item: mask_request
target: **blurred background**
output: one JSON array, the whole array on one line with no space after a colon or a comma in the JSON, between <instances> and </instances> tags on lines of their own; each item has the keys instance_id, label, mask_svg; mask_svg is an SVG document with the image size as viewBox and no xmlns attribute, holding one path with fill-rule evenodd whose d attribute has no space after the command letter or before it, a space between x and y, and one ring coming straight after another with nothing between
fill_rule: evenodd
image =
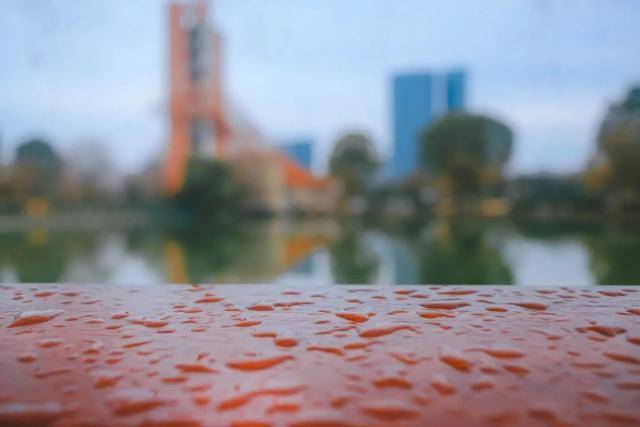
<instances>
[{"instance_id":1,"label":"blurred background","mask_svg":"<svg viewBox=\"0 0 640 427\"><path fill-rule=\"evenodd\" d=\"M329 283L566 285L640 284L640 3L634 0L492 0L488 1L384 0L134 0L2 0L0 19L0 282L203 283Z\"/></svg>"}]
</instances>

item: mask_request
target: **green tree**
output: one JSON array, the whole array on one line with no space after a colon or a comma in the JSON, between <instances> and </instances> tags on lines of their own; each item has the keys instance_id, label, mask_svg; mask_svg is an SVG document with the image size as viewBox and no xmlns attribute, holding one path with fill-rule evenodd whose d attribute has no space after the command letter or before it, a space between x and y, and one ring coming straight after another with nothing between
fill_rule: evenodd
<instances>
[{"instance_id":1,"label":"green tree","mask_svg":"<svg viewBox=\"0 0 640 427\"><path fill-rule=\"evenodd\" d=\"M185 208L193 215L194 219L200 222L223 223L233 222L240 207L241 190L234 179L230 167L221 161L210 159L193 158L188 162L186 179L182 188L174 197L174 201L179 205Z\"/></svg>"},{"instance_id":2,"label":"green tree","mask_svg":"<svg viewBox=\"0 0 640 427\"><path fill-rule=\"evenodd\" d=\"M456 113L444 117L425 130L421 138L421 164L427 175L440 183L440 191L454 198L475 195L484 190L492 190L501 182L503 168L511 153L513 142L513 134L508 126L490 117L461 113Z\"/></svg>"},{"instance_id":3,"label":"green tree","mask_svg":"<svg viewBox=\"0 0 640 427\"><path fill-rule=\"evenodd\" d=\"M611 106L601 126L598 139L599 156L599 164L608 170L609 183L618 189L627 190L636 190L640 189L640 141L640 86L636 86L629 91L624 100Z\"/></svg>"},{"instance_id":4,"label":"green tree","mask_svg":"<svg viewBox=\"0 0 640 427\"><path fill-rule=\"evenodd\" d=\"M353 132L345 135L338 140L330 157L329 166L330 173L341 181L346 197L362 196L366 194L369 189L379 165L378 159L371 141L366 135L359 133Z\"/></svg>"},{"instance_id":5,"label":"green tree","mask_svg":"<svg viewBox=\"0 0 640 427\"><path fill-rule=\"evenodd\" d=\"M55 192L62 173L62 162L59 155L49 143L41 139L35 138L19 145L16 151L15 164L13 169L12 178L13 186L20 198L36 196L45 197L51 197Z\"/></svg>"}]
</instances>

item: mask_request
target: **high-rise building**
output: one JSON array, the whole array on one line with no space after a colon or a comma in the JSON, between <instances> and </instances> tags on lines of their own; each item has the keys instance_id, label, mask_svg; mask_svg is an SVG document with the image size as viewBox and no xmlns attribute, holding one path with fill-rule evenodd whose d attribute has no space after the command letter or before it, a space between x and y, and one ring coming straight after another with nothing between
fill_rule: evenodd
<instances>
[{"instance_id":1,"label":"high-rise building","mask_svg":"<svg viewBox=\"0 0 640 427\"><path fill-rule=\"evenodd\" d=\"M441 74L437 74L428 72L403 74L394 77L392 83L393 99L393 133L394 147L389 171L392 179L402 179L415 172L418 166L420 153L419 147L420 137L426 128L436 119L450 112L464 109L466 105L466 73L461 70L456 70Z\"/></svg>"},{"instance_id":2,"label":"high-rise building","mask_svg":"<svg viewBox=\"0 0 640 427\"><path fill-rule=\"evenodd\" d=\"M313 149L313 143L311 139L301 138L300 139L290 140L281 145L280 149L292 159L298 163L301 166L310 171L313 166L313 157L312 153Z\"/></svg>"},{"instance_id":3,"label":"high-rise building","mask_svg":"<svg viewBox=\"0 0 640 427\"><path fill-rule=\"evenodd\" d=\"M459 70L453 71L446 74L447 102L447 111L449 112L459 110L464 110L466 106L466 72Z\"/></svg>"},{"instance_id":4,"label":"high-rise building","mask_svg":"<svg viewBox=\"0 0 640 427\"><path fill-rule=\"evenodd\" d=\"M227 119L225 115L222 94L221 71L220 37L218 33L208 21L208 3L203 0L195 0L183 3L177 2L170 5L169 20L170 103L170 144L166 159L164 173L165 192L173 193L180 189L185 175L187 160L192 156L223 156L228 141L229 133Z\"/></svg>"}]
</instances>

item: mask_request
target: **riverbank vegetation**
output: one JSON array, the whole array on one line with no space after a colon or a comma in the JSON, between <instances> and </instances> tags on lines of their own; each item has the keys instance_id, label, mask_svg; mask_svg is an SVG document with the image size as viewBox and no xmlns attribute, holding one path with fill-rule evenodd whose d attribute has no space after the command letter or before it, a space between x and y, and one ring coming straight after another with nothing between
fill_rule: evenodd
<instances>
[{"instance_id":1,"label":"riverbank vegetation","mask_svg":"<svg viewBox=\"0 0 640 427\"><path fill-rule=\"evenodd\" d=\"M640 87L634 87L621 100L611 105L601 124L591 161L584 171L567 175L540 174L513 176L507 171L516 143L514 134L507 124L494 117L472 113L452 113L436 121L420 135L419 167L413 174L399 179L388 179L375 143L363 132L351 132L339 138L328 160L328 172L338 185L337 203L334 211L322 214L340 218L359 217L382 224L422 224L434 218L480 217L485 218L505 217L552 220L598 221L602 219L636 220L640 218L640 125ZM152 212L152 217L205 224L228 224L256 217L256 209L247 203L248 188L235 179L234 171L222 159L193 158L188 162L185 182L177 193L167 194L161 190L161 162L151 162L142 172L119 174L98 142L89 142L64 153L57 152L54 144L42 138L31 138L18 146L12 161L0 168L0 215L16 217L41 218L84 212ZM258 210L261 216L287 215L287 213ZM298 216L319 215L311 212L294 212Z\"/></svg>"}]
</instances>

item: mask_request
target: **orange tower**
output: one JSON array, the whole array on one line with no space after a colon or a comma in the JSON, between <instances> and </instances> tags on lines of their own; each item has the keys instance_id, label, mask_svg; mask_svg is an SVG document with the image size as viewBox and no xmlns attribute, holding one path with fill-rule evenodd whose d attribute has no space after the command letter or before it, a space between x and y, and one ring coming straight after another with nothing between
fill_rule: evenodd
<instances>
[{"instance_id":1,"label":"orange tower","mask_svg":"<svg viewBox=\"0 0 640 427\"><path fill-rule=\"evenodd\" d=\"M187 161L192 156L215 157L225 157L229 140L229 128L224 111L221 72L221 39L219 33L208 22L208 3L204 0L196 0L183 3L177 2L170 4L169 23L170 93L170 144L164 167L164 191L171 195L180 189L184 181Z\"/></svg>"}]
</instances>

